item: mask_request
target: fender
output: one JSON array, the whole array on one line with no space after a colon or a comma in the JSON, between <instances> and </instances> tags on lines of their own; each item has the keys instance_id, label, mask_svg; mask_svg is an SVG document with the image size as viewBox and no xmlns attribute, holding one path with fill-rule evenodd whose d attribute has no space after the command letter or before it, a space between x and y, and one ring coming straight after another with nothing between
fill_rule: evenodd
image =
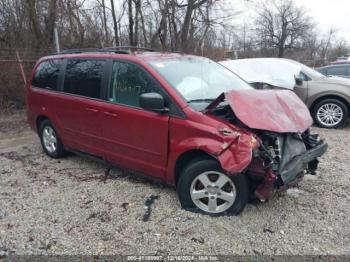
<instances>
[{"instance_id":1,"label":"fender","mask_svg":"<svg viewBox=\"0 0 350 262\"><path fill-rule=\"evenodd\" d=\"M192 150L199 150L203 151L217 159L224 170L229 174L233 175L241 172L252 162L252 151L255 147L258 141L251 135L234 131L226 135L216 137L217 139L202 137L194 137L186 139L176 144L175 143L171 145L172 149L170 152L174 152L169 155L167 174L166 180L170 184L175 184L175 176L174 171L177 160L185 153Z\"/></svg>"},{"instance_id":2,"label":"fender","mask_svg":"<svg viewBox=\"0 0 350 262\"><path fill-rule=\"evenodd\" d=\"M344 92L340 92L335 90L326 90L315 95L310 96L310 97L307 102L307 106L311 109L316 103L316 101L333 97L338 97L350 104L350 95L349 97L345 95L344 95L349 88L347 87L342 87L343 91Z\"/></svg>"}]
</instances>

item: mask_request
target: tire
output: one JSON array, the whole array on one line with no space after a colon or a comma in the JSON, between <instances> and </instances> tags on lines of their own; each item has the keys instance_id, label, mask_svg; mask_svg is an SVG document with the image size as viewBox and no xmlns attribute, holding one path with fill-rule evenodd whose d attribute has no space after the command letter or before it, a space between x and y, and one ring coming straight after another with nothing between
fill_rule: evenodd
<instances>
[{"instance_id":1,"label":"tire","mask_svg":"<svg viewBox=\"0 0 350 262\"><path fill-rule=\"evenodd\" d=\"M238 215L243 210L247 203L249 198L249 189L245 174L239 174L229 177L216 160L200 160L200 161L191 163L186 167L184 168L177 185L177 190L182 207L187 210L195 212L200 212L211 215L221 215L225 214ZM209 186L205 187L200 180L205 180L205 178L209 178ZM209 201L215 202L217 206L215 210L212 208L216 205L211 205L211 210L209 210ZM219 177L223 184L222 188L218 182ZM230 201L226 201L220 198L223 197L230 199ZM205 194L202 198L199 194ZM217 184L217 188L213 187ZM197 197L201 197L200 199L196 199Z\"/></svg>"},{"instance_id":2,"label":"tire","mask_svg":"<svg viewBox=\"0 0 350 262\"><path fill-rule=\"evenodd\" d=\"M347 106L341 101L337 99L324 99L316 104L313 108L312 111L312 116L317 126L324 128L338 128L344 126L347 121L349 118L349 110ZM331 114L333 113L338 115L329 116L331 117L327 119L324 117L325 112L330 112ZM334 121L334 123L331 122Z\"/></svg>"},{"instance_id":3,"label":"tire","mask_svg":"<svg viewBox=\"0 0 350 262\"><path fill-rule=\"evenodd\" d=\"M51 123L48 119L41 121L39 128L39 135L42 147L44 151L49 157L56 158L60 158L64 157L66 152L65 152L63 144L57 132ZM49 132L50 138L47 137ZM52 147L52 145L53 144L56 146Z\"/></svg>"}]
</instances>

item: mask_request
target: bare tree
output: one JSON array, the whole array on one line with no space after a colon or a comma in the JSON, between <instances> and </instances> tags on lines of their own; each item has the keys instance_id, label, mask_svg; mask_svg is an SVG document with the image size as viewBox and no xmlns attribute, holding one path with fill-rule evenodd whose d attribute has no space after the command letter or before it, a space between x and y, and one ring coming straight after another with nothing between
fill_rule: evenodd
<instances>
[{"instance_id":1,"label":"bare tree","mask_svg":"<svg viewBox=\"0 0 350 262\"><path fill-rule=\"evenodd\" d=\"M128 24L129 30L129 44L132 46L134 46L134 25L133 8L133 0L127 0L128 6L128 18L129 26Z\"/></svg>"},{"instance_id":2,"label":"bare tree","mask_svg":"<svg viewBox=\"0 0 350 262\"><path fill-rule=\"evenodd\" d=\"M273 48L277 50L278 57L283 57L286 50L296 47L299 41L303 39L314 26L310 19L302 8L297 7L292 0L266 0L262 8L259 8L258 12L258 16L256 20L256 30L260 39L260 43L263 48Z\"/></svg>"},{"instance_id":3,"label":"bare tree","mask_svg":"<svg viewBox=\"0 0 350 262\"><path fill-rule=\"evenodd\" d=\"M103 15L103 22L105 34L105 39L107 43L109 38L108 31L107 20L106 9L105 0L102 0L102 4L101 4Z\"/></svg>"},{"instance_id":4,"label":"bare tree","mask_svg":"<svg viewBox=\"0 0 350 262\"><path fill-rule=\"evenodd\" d=\"M334 28L331 28L328 33L326 38L321 40L320 45L320 59L322 64L324 64L328 57L328 53L332 43L333 39L335 35L336 31Z\"/></svg>"},{"instance_id":5,"label":"bare tree","mask_svg":"<svg viewBox=\"0 0 350 262\"><path fill-rule=\"evenodd\" d=\"M114 34L115 44L117 47L119 44L119 39L118 28L118 24L115 11L114 0L109 1L111 2L111 9L113 21Z\"/></svg>"},{"instance_id":6,"label":"bare tree","mask_svg":"<svg viewBox=\"0 0 350 262\"><path fill-rule=\"evenodd\" d=\"M188 49L188 38L192 20L193 19L193 15L196 9L210 0L188 0L188 3L186 4L179 5L179 7L186 7L185 16L182 24L181 31L180 39L181 43L181 50L183 51L187 51Z\"/></svg>"}]
</instances>

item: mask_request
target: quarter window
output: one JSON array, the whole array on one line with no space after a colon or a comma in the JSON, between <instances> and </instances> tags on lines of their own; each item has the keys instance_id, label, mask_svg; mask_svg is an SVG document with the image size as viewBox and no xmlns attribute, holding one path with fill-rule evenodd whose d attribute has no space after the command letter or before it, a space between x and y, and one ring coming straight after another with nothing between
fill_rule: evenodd
<instances>
[{"instance_id":1,"label":"quarter window","mask_svg":"<svg viewBox=\"0 0 350 262\"><path fill-rule=\"evenodd\" d=\"M64 91L68 93L79 95L92 98L101 98L101 87L102 83L103 73L104 66L106 62L103 60L68 60L65 74L64 87Z\"/></svg>"},{"instance_id":2,"label":"quarter window","mask_svg":"<svg viewBox=\"0 0 350 262\"><path fill-rule=\"evenodd\" d=\"M128 105L136 107L140 107L139 104L139 96L144 93L154 92L158 93L163 94L154 79L146 72L138 66L134 64L123 62L114 62L113 66L111 82L109 92L109 101L115 103Z\"/></svg>"},{"instance_id":3,"label":"quarter window","mask_svg":"<svg viewBox=\"0 0 350 262\"><path fill-rule=\"evenodd\" d=\"M57 60L51 60L45 61L39 64L34 75L34 77L32 81L32 86L38 87L39 88L43 88L51 90L57 90L57 80L60 72L61 60L55 59Z\"/></svg>"}]
</instances>

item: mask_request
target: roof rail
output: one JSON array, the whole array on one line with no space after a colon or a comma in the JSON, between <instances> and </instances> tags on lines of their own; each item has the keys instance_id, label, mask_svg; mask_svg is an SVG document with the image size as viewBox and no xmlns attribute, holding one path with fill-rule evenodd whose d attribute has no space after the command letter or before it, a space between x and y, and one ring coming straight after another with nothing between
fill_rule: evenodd
<instances>
[{"instance_id":1,"label":"roof rail","mask_svg":"<svg viewBox=\"0 0 350 262\"><path fill-rule=\"evenodd\" d=\"M153 52L157 50L149 48L144 47L126 46L118 46L116 47L94 48L87 48L73 49L69 49L63 50L59 53L54 53L57 54L75 54L79 53L98 52L112 53L125 54L132 54L133 52L138 50L147 51Z\"/></svg>"},{"instance_id":2,"label":"roof rail","mask_svg":"<svg viewBox=\"0 0 350 262\"><path fill-rule=\"evenodd\" d=\"M131 46L127 45L127 46L108 47L103 48L109 50L115 50L117 51L122 50L137 51L137 50L146 51L154 52L158 50L156 50L151 48L143 47Z\"/></svg>"}]
</instances>

